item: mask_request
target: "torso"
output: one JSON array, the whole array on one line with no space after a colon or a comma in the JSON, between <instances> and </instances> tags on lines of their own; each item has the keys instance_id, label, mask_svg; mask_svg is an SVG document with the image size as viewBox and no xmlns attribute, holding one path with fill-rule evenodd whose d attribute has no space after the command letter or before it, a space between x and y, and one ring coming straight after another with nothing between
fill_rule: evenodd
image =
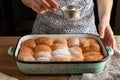
<instances>
[{"instance_id":1,"label":"torso","mask_svg":"<svg viewBox=\"0 0 120 80\"><path fill-rule=\"evenodd\" d=\"M48 12L44 14L38 14L36 19L34 25L32 33L41 34L39 33L43 34L47 34L47 33L51 34L55 33L59 34L70 33L86 33L97 34L96 28L94 20L94 12L93 8L94 8L93 0L56 0L60 7L66 6L69 5L74 4L78 5L78 3L81 7L80 14L80 18L77 20L69 20L64 18L62 13L61 10L58 10L58 11L54 13L52 12Z\"/></svg>"}]
</instances>

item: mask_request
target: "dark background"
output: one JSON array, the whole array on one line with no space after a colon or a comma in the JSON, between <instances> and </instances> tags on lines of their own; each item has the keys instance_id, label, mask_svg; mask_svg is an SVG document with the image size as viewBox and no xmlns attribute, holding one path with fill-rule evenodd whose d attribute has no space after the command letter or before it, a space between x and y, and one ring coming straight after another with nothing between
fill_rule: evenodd
<instances>
[{"instance_id":1,"label":"dark background","mask_svg":"<svg viewBox=\"0 0 120 80\"><path fill-rule=\"evenodd\" d=\"M22 36L28 34L32 33L31 32L31 31L33 24L34 21L36 16L36 13L31 10L31 9L26 7L26 6L21 3L21 0L0 0L0 36ZM116 18L117 7L118 3L117 5L118 0L114 0L114 3L111 16L111 20L110 23L113 30L115 33L115 25L114 27ZM96 20L96 24L97 26L99 21L98 18L97 7L96 0L94 0L95 4L95 12ZM116 33L114 34L118 34L120 33Z\"/></svg>"}]
</instances>

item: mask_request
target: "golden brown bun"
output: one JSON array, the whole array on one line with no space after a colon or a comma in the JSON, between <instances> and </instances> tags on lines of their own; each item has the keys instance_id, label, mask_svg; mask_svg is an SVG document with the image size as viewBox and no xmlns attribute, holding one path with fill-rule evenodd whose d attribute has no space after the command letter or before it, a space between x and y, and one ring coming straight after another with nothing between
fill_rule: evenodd
<instances>
[{"instance_id":1,"label":"golden brown bun","mask_svg":"<svg viewBox=\"0 0 120 80\"><path fill-rule=\"evenodd\" d=\"M99 44L98 44L96 40L92 39L81 39L80 42L80 46L83 50L84 53L94 51L98 51L99 53L101 49Z\"/></svg>"},{"instance_id":2,"label":"golden brown bun","mask_svg":"<svg viewBox=\"0 0 120 80\"><path fill-rule=\"evenodd\" d=\"M35 61L35 58L33 57L34 56L28 53L19 53L18 58L19 59L23 61Z\"/></svg>"},{"instance_id":3,"label":"golden brown bun","mask_svg":"<svg viewBox=\"0 0 120 80\"><path fill-rule=\"evenodd\" d=\"M98 42L94 39L88 39L90 42L90 44L98 44Z\"/></svg>"},{"instance_id":4,"label":"golden brown bun","mask_svg":"<svg viewBox=\"0 0 120 80\"><path fill-rule=\"evenodd\" d=\"M33 49L34 48L36 47L36 43L35 43L34 39L29 39L25 41L22 43L22 46L25 46Z\"/></svg>"},{"instance_id":5,"label":"golden brown bun","mask_svg":"<svg viewBox=\"0 0 120 80\"><path fill-rule=\"evenodd\" d=\"M29 54L34 55L34 53L32 49L28 47L23 46L20 48L20 52L19 53Z\"/></svg>"},{"instance_id":6,"label":"golden brown bun","mask_svg":"<svg viewBox=\"0 0 120 80\"><path fill-rule=\"evenodd\" d=\"M85 57L84 61L95 61L102 60L103 59L103 55L99 55L95 56L91 56Z\"/></svg>"},{"instance_id":7,"label":"golden brown bun","mask_svg":"<svg viewBox=\"0 0 120 80\"><path fill-rule=\"evenodd\" d=\"M37 53L42 52L40 51L50 52L51 53L52 52L51 48L47 45L38 45L38 46L34 48L34 52Z\"/></svg>"},{"instance_id":8,"label":"golden brown bun","mask_svg":"<svg viewBox=\"0 0 120 80\"><path fill-rule=\"evenodd\" d=\"M72 38L68 38L67 42L68 40L68 46L71 47L75 46L79 46L79 39L78 38L70 37Z\"/></svg>"},{"instance_id":9,"label":"golden brown bun","mask_svg":"<svg viewBox=\"0 0 120 80\"><path fill-rule=\"evenodd\" d=\"M56 50L57 49L68 49L68 46L65 44L55 43L57 44L53 44L51 47L52 51Z\"/></svg>"},{"instance_id":10,"label":"golden brown bun","mask_svg":"<svg viewBox=\"0 0 120 80\"><path fill-rule=\"evenodd\" d=\"M78 47L71 47L69 50L71 54L71 61L83 61L84 59L84 57L82 53L82 49Z\"/></svg>"},{"instance_id":11,"label":"golden brown bun","mask_svg":"<svg viewBox=\"0 0 120 80\"><path fill-rule=\"evenodd\" d=\"M85 48L85 47L89 47L90 43L91 42L87 39L80 39L80 47Z\"/></svg>"},{"instance_id":12,"label":"golden brown bun","mask_svg":"<svg viewBox=\"0 0 120 80\"><path fill-rule=\"evenodd\" d=\"M100 44L93 44L89 46L84 48L83 50L84 54L85 52L89 52L93 51L100 52L101 50L100 46L98 45Z\"/></svg>"},{"instance_id":13,"label":"golden brown bun","mask_svg":"<svg viewBox=\"0 0 120 80\"><path fill-rule=\"evenodd\" d=\"M84 56L84 60L87 61L95 61L103 59L104 57L101 52L88 52L83 54Z\"/></svg>"},{"instance_id":14,"label":"golden brown bun","mask_svg":"<svg viewBox=\"0 0 120 80\"><path fill-rule=\"evenodd\" d=\"M92 39L80 39L80 46L82 46L84 48L89 46L93 44L98 44L96 40Z\"/></svg>"},{"instance_id":15,"label":"golden brown bun","mask_svg":"<svg viewBox=\"0 0 120 80\"><path fill-rule=\"evenodd\" d=\"M41 37L39 38L38 38L35 40L37 45L45 44L46 45L51 46L53 43L54 39L53 38L45 37Z\"/></svg>"},{"instance_id":16,"label":"golden brown bun","mask_svg":"<svg viewBox=\"0 0 120 80\"><path fill-rule=\"evenodd\" d=\"M60 55L57 55L53 56L53 57L51 61L60 62L66 61L70 61L70 56L64 56Z\"/></svg>"},{"instance_id":17,"label":"golden brown bun","mask_svg":"<svg viewBox=\"0 0 120 80\"><path fill-rule=\"evenodd\" d=\"M91 56L102 55L102 53L100 52L96 52L92 51L94 52L87 52L83 54L85 56L83 57Z\"/></svg>"},{"instance_id":18,"label":"golden brown bun","mask_svg":"<svg viewBox=\"0 0 120 80\"><path fill-rule=\"evenodd\" d=\"M55 39L53 44L59 43L62 44L67 44L67 40L63 38L59 38L61 39Z\"/></svg>"}]
</instances>

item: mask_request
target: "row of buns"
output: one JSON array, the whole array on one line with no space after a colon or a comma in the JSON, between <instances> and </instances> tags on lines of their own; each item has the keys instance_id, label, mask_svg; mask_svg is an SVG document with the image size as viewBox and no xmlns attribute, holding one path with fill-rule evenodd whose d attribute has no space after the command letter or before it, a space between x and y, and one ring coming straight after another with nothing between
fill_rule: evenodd
<instances>
[{"instance_id":1,"label":"row of buns","mask_svg":"<svg viewBox=\"0 0 120 80\"><path fill-rule=\"evenodd\" d=\"M80 39L75 37L71 37L66 39L67 38L60 38L56 39L49 37L40 37L36 39L31 39L33 38L23 41L21 45L18 57L18 59L25 61L36 61L41 62L45 61L49 62L64 61L95 61L103 59L104 57L101 51L101 48L97 41L93 39Z\"/></svg>"}]
</instances>

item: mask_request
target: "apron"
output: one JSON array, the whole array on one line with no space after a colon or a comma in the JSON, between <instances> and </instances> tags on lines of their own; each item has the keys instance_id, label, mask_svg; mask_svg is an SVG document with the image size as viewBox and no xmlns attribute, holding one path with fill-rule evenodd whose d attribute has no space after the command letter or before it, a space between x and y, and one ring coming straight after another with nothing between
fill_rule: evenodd
<instances>
[{"instance_id":1,"label":"apron","mask_svg":"<svg viewBox=\"0 0 120 80\"><path fill-rule=\"evenodd\" d=\"M79 33L85 33L96 34L97 36L97 32L95 24L94 13L94 7L93 0L56 0L57 4L58 2L59 7L62 7L70 5L79 5L81 6L80 13L80 18L76 20L71 20L65 19L63 15L61 10L57 10L55 13L51 11L47 12L43 14L37 14L37 16L33 26L32 33L33 34L65 34L74 33L72 34Z\"/></svg>"}]
</instances>

